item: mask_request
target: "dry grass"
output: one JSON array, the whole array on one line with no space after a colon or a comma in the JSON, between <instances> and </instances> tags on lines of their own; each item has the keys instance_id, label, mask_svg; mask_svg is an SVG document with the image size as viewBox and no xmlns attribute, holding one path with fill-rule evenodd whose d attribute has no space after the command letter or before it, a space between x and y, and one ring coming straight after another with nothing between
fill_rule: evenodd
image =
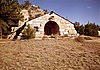
<instances>
[{"instance_id":1,"label":"dry grass","mask_svg":"<svg viewBox=\"0 0 100 70\"><path fill-rule=\"evenodd\" d=\"M75 40L67 38L63 38L65 39L58 40L54 39L36 40L32 39L28 40L14 41L10 41L6 43L1 45L0 48L0 70L100 70L100 43L94 42L84 42L84 41L80 43Z\"/></svg>"},{"instance_id":2,"label":"dry grass","mask_svg":"<svg viewBox=\"0 0 100 70\"><path fill-rule=\"evenodd\" d=\"M92 40L92 37L86 36L80 36L74 39L79 42L83 42L85 40Z\"/></svg>"}]
</instances>

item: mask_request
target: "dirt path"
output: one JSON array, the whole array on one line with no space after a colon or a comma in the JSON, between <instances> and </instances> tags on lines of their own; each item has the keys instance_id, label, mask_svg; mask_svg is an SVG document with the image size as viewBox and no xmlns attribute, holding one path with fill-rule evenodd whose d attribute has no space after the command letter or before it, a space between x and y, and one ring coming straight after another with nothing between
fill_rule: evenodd
<instances>
[{"instance_id":1,"label":"dirt path","mask_svg":"<svg viewBox=\"0 0 100 70\"><path fill-rule=\"evenodd\" d=\"M75 42L77 41L68 38L67 39L57 40L38 40L30 39L32 40L15 41L7 42L6 44L2 44L0 48L0 70L100 70L100 43L86 43L88 42L83 43Z\"/></svg>"}]
</instances>

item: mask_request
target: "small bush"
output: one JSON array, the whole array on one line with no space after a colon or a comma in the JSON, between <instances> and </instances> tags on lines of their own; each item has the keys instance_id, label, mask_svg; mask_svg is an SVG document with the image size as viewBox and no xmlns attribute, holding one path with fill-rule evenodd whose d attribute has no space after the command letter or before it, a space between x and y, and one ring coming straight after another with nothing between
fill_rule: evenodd
<instances>
[{"instance_id":1,"label":"small bush","mask_svg":"<svg viewBox=\"0 0 100 70\"><path fill-rule=\"evenodd\" d=\"M84 37L78 36L80 37L75 38L75 41L79 42L83 42L85 40L93 40L89 37Z\"/></svg>"},{"instance_id":2,"label":"small bush","mask_svg":"<svg viewBox=\"0 0 100 70\"><path fill-rule=\"evenodd\" d=\"M42 41L43 40L48 37L45 35L42 37Z\"/></svg>"},{"instance_id":3,"label":"small bush","mask_svg":"<svg viewBox=\"0 0 100 70\"><path fill-rule=\"evenodd\" d=\"M27 28L25 30L24 28L23 35L26 39L35 38L35 33L36 31L29 26L31 25L27 25Z\"/></svg>"},{"instance_id":4,"label":"small bush","mask_svg":"<svg viewBox=\"0 0 100 70\"><path fill-rule=\"evenodd\" d=\"M85 40L93 40L89 37L84 37Z\"/></svg>"},{"instance_id":5,"label":"small bush","mask_svg":"<svg viewBox=\"0 0 100 70\"><path fill-rule=\"evenodd\" d=\"M75 38L75 41L79 42L83 42L84 40L84 38L82 37L79 37Z\"/></svg>"}]
</instances>

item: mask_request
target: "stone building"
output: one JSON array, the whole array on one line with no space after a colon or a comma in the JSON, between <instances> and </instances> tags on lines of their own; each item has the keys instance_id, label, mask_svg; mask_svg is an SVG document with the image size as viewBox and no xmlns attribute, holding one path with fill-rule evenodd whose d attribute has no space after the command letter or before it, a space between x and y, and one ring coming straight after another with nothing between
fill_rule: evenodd
<instances>
[{"instance_id":1,"label":"stone building","mask_svg":"<svg viewBox=\"0 0 100 70\"><path fill-rule=\"evenodd\" d=\"M100 31L98 29L98 36L100 36Z\"/></svg>"},{"instance_id":2,"label":"stone building","mask_svg":"<svg viewBox=\"0 0 100 70\"><path fill-rule=\"evenodd\" d=\"M63 17L52 11L52 12L49 13L37 18L27 22L27 26L29 23L31 27L32 28L36 30L36 37L43 37L45 35L49 35L47 36L51 35L55 35L58 34L62 36L66 35L69 36L77 36L78 34L74 27L74 26L71 21L70 21L67 19L66 19Z\"/></svg>"},{"instance_id":3,"label":"stone building","mask_svg":"<svg viewBox=\"0 0 100 70\"><path fill-rule=\"evenodd\" d=\"M15 37L16 36L20 38L21 38L23 30L18 34L17 31L20 30L21 27L22 29L23 25L25 26L25 22L27 26L29 24L31 28L36 30L35 36L38 38L39 36L39 38L45 36L43 35L49 36L53 35L68 36L78 36L79 35L76 30L75 31L74 24L72 22L67 19L66 19L63 17L52 11L52 12L45 14L42 16L41 16L29 21L29 17L28 12L27 10L22 10L21 12L24 17L24 21L23 22L19 21L18 27L12 27L12 33L14 33L10 35L9 34L8 39L14 39ZM26 28L28 27L24 27L23 29Z\"/></svg>"}]
</instances>

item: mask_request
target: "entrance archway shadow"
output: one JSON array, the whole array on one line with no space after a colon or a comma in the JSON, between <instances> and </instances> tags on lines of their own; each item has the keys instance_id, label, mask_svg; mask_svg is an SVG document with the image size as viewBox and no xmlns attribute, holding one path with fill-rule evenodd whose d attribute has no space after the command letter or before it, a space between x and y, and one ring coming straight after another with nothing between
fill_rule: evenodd
<instances>
[{"instance_id":1,"label":"entrance archway shadow","mask_svg":"<svg viewBox=\"0 0 100 70\"><path fill-rule=\"evenodd\" d=\"M59 34L60 34L59 30L59 26L56 22L52 21L50 21L46 23L44 29L45 36L46 35L51 35L54 34L52 35Z\"/></svg>"}]
</instances>

